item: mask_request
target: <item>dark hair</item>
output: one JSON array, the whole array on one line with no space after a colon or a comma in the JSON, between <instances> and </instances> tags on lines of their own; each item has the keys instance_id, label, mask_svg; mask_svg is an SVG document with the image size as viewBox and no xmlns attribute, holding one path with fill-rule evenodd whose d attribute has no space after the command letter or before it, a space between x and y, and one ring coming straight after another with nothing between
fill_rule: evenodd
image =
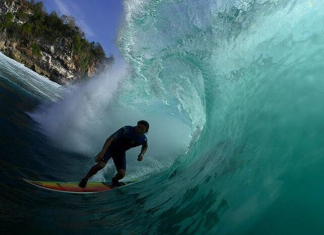
<instances>
[{"instance_id":1,"label":"dark hair","mask_svg":"<svg viewBox=\"0 0 324 235\"><path fill-rule=\"evenodd\" d=\"M143 120L140 121L139 120L137 124L141 124L145 126L147 128L146 133L148 132L149 128L149 123L147 121Z\"/></svg>"}]
</instances>

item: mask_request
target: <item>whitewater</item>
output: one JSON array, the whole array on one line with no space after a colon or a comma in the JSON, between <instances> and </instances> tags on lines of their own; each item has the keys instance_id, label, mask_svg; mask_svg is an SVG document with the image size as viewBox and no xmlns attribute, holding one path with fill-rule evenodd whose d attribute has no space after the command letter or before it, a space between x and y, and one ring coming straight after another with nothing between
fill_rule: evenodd
<instances>
[{"instance_id":1,"label":"whitewater","mask_svg":"<svg viewBox=\"0 0 324 235\"><path fill-rule=\"evenodd\" d=\"M323 178L324 174L324 107L321 101L324 97L324 1L260 0L213 1L209 0L125 0L124 5L124 18L116 43L124 57L102 75L64 87L51 82L12 60L0 54L0 204L0 231L6 234L216 234L324 234ZM151 124L148 135L149 147L143 162L137 162L138 148L127 152L127 171L125 180L142 180L132 185L105 193L78 196L44 191L26 184L22 179L57 181L79 181L94 163L94 157L101 149L107 137L122 126L133 125L142 118ZM116 170L111 161L105 169L93 177L91 181L110 181Z\"/></svg>"}]
</instances>

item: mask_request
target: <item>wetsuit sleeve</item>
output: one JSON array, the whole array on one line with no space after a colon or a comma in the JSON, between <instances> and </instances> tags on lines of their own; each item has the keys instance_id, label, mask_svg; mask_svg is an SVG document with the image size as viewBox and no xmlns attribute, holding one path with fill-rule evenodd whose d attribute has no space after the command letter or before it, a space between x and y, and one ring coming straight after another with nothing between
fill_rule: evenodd
<instances>
[{"instance_id":1,"label":"wetsuit sleeve","mask_svg":"<svg viewBox=\"0 0 324 235\"><path fill-rule=\"evenodd\" d=\"M120 128L119 130L112 134L112 136L113 136L115 140L117 140L122 137L127 133L127 128L125 127Z\"/></svg>"}]
</instances>

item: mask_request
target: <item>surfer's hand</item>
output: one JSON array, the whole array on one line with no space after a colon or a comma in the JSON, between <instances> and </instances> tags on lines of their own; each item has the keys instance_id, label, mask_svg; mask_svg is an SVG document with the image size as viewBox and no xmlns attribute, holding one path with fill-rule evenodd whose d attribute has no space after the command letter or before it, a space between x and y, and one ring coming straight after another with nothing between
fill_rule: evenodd
<instances>
[{"instance_id":1,"label":"surfer's hand","mask_svg":"<svg viewBox=\"0 0 324 235\"><path fill-rule=\"evenodd\" d=\"M137 160L140 161L144 160L143 159L143 154L141 154L139 155Z\"/></svg>"},{"instance_id":2,"label":"surfer's hand","mask_svg":"<svg viewBox=\"0 0 324 235\"><path fill-rule=\"evenodd\" d=\"M96 163L97 162L100 162L103 158L104 157L104 153L100 152L95 158Z\"/></svg>"}]
</instances>

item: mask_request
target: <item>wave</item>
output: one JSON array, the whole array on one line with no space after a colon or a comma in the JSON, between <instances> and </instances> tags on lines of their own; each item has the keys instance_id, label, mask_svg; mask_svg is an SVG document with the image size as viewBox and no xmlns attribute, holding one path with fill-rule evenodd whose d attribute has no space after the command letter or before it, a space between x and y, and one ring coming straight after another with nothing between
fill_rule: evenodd
<instances>
[{"instance_id":1,"label":"wave","mask_svg":"<svg viewBox=\"0 0 324 235\"><path fill-rule=\"evenodd\" d=\"M323 13L323 1L268 1L264 0L236 1L156 0L136 1L125 1L125 22L120 30L117 43L124 56L127 66L118 65L106 75L68 89L59 100L36 111L32 116L41 124L43 129L60 147L92 155L100 149L106 137L121 126L134 123L143 118L150 122L148 161L140 166L136 165L136 159L129 157L130 177L137 177L164 170L163 174L151 178L145 184L145 190L137 189L137 197L143 200L145 214L138 216L146 222L139 222L141 233L157 231L161 234L259 234L264 233L283 234L286 227L293 234L309 231L319 232L322 228L318 221L309 219L318 216L316 207L323 207L318 195L322 190L318 187L321 183L323 143L323 114L321 102L323 98ZM129 224L141 221L128 216ZM172 224L171 228L166 228L164 224Z\"/></svg>"}]
</instances>

